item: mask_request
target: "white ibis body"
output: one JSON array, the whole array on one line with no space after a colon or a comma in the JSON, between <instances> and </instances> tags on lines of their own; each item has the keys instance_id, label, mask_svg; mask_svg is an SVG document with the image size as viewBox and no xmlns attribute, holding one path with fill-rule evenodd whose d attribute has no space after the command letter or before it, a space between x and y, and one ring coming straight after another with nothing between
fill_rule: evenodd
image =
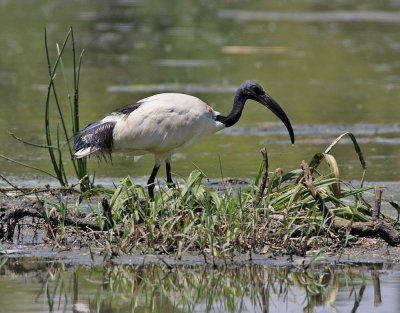
<instances>
[{"instance_id":1,"label":"white ibis body","mask_svg":"<svg viewBox=\"0 0 400 313\"><path fill-rule=\"evenodd\" d=\"M154 155L155 164L148 181L149 197L154 199L154 181L160 166L164 161L166 164L167 182L169 186L173 186L170 163L171 155L176 151L190 144L201 137L212 134L227 127L234 125L240 118L246 101L249 99L257 101L272 111L284 124L288 130L292 144L295 140L292 126L286 114L275 100L267 94L259 84L253 81L245 81L238 89L235 96L232 110L227 116L223 116L214 110L200 99L189 95L176 93L168 93L158 94L141 100L135 103L124 107L112 113L101 120L91 124L74 136L75 157L80 158L92 155L103 156L117 150L131 150L135 156L150 153Z\"/></svg>"}]
</instances>

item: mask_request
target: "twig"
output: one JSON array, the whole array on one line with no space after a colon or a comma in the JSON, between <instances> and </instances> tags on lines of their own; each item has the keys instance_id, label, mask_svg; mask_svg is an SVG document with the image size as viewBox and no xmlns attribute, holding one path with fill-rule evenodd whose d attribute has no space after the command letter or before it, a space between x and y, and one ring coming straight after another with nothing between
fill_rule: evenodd
<instances>
[{"instance_id":1,"label":"twig","mask_svg":"<svg viewBox=\"0 0 400 313\"><path fill-rule=\"evenodd\" d=\"M313 184L313 180L311 172L306 162L303 160L301 164L301 167L303 171L304 175L304 179L303 183L304 185L309 191L314 199L316 200L325 220L326 217L326 222L327 222L329 226L334 220L334 215L326 206L321 195L319 193Z\"/></svg>"},{"instance_id":2,"label":"twig","mask_svg":"<svg viewBox=\"0 0 400 313\"><path fill-rule=\"evenodd\" d=\"M13 184L4 177L5 176L0 175L0 178L10 185L12 189L13 188L15 190L17 190L24 194L26 193L22 190L21 189L21 188ZM4 187L0 189L0 191L4 193L2 189L4 188L8 188L6 187ZM6 193L5 195L7 195Z\"/></svg>"},{"instance_id":3,"label":"twig","mask_svg":"<svg viewBox=\"0 0 400 313\"><path fill-rule=\"evenodd\" d=\"M107 222L107 230L110 229L111 229L115 226L112 214L112 211L110 206L106 198L103 198L101 203L103 208L103 213L106 218Z\"/></svg>"},{"instance_id":4,"label":"twig","mask_svg":"<svg viewBox=\"0 0 400 313\"><path fill-rule=\"evenodd\" d=\"M381 199L383 190L376 186L375 187L374 189L375 193L375 204L372 213L372 220L376 220L379 219L380 212L381 206Z\"/></svg>"},{"instance_id":5,"label":"twig","mask_svg":"<svg viewBox=\"0 0 400 313\"><path fill-rule=\"evenodd\" d=\"M49 191L47 185L45 186L37 186L33 187L25 186L20 186L12 185L10 186L4 187L0 187L0 192L5 193L14 191L18 191L22 193L22 195L26 195L40 193L47 192ZM72 192L80 194L81 192L72 185L68 187L51 187L52 191L71 192L72 194ZM1 176L0 174L0 178L4 178Z\"/></svg>"},{"instance_id":6,"label":"twig","mask_svg":"<svg viewBox=\"0 0 400 313\"><path fill-rule=\"evenodd\" d=\"M13 163L15 163L31 169L33 169L54 178L58 178L56 176L49 172L33 166L31 166L22 162L12 159L4 155L0 154L0 158L6 159L7 160Z\"/></svg>"}]
</instances>

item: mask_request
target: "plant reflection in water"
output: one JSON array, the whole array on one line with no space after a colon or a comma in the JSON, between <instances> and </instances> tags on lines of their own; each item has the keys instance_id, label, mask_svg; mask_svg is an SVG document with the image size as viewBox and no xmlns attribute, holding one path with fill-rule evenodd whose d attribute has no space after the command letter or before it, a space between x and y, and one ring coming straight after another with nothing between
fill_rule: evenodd
<instances>
[{"instance_id":1,"label":"plant reflection in water","mask_svg":"<svg viewBox=\"0 0 400 313\"><path fill-rule=\"evenodd\" d=\"M374 288L374 305L378 306L382 302L381 295L379 273L383 265L366 265L316 266L309 268L288 266L282 267L271 267L263 265L247 265L224 267L213 269L197 266L174 266L171 271L167 266L153 265L122 265L86 267L54 263L28 264L10 259L1 269L1 276L24 276L24 283L30 279L41 286L31 300L47 304L49 312L72 310L82 312L178 312L284 312L302 308L303 312L315 312L322 306L333 312L338 312L337 305L350 309L355 313L363 300L363 296L367 286Z\"/></svg>"}]
</instances>

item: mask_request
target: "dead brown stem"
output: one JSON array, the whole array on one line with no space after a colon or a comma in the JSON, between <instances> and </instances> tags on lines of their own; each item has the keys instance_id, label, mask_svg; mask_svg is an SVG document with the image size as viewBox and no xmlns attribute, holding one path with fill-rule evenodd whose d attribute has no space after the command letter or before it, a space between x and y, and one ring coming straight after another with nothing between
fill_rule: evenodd
<instances>
[{"instance_id":1,"label":"dead brown stem","mask_svg":"<svg viewBox=\"0 0 400 313\"><path fill-rule=\"evenodd\" d=\"M103 198L101 203L102 203L103 210L103 214L106 218L106 228L107 230L113 228L114 226L114 220L112 215L112 211L110 206L106 198Z\"/></svg>"},{"instance_id":2,"label":"dead brown stem","mask_svg":"<svg viewBox=\"0 0 400 313\"><path fill-rule=\"evenodd\" d=\"M374 220L379 219L380 212L381 206L381 198L383 190L376 186L375 187L374 189L375 193L375 204L372 213L372 219Z\"/></svg>"},{"instance_id":3,"label":"dead brown stem","mask_svg":"<svg viewBox=\"0 0 400 313\"><path fill-rule=\"evenodd\" d=\"M327 224L330 225L331 223L334 219L334 215L326 206L321 195L319 193L313 184L313 180L311 172L306 162L303 160L301 164L301 167L303 171L304 175L304 179L303 184L309 191L312 196L317 202L320 209Z\"/></svg>"}]
</instances>

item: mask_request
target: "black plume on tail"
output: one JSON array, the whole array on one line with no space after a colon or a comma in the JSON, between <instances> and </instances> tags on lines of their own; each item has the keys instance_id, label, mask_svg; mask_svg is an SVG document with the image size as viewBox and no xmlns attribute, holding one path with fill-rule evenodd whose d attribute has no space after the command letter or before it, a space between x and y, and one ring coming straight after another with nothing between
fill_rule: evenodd
<instances>
[{"instance_id":1,"label":"black plume on tail","mask_svg":"<svg viewBox=\"0 0 400 313\"><path fill-rule=\"evenodd\" d=\"M111 154L113 146L113 130L115 126L116 122L114 121L105 122L99 121L100 122L95 122L89 125L84 129L78 133L73 137L74 141L73 149L75 150L75 156L79 158L93 154L96 155L100 155Z\"/></svg>"}]
</instances>

